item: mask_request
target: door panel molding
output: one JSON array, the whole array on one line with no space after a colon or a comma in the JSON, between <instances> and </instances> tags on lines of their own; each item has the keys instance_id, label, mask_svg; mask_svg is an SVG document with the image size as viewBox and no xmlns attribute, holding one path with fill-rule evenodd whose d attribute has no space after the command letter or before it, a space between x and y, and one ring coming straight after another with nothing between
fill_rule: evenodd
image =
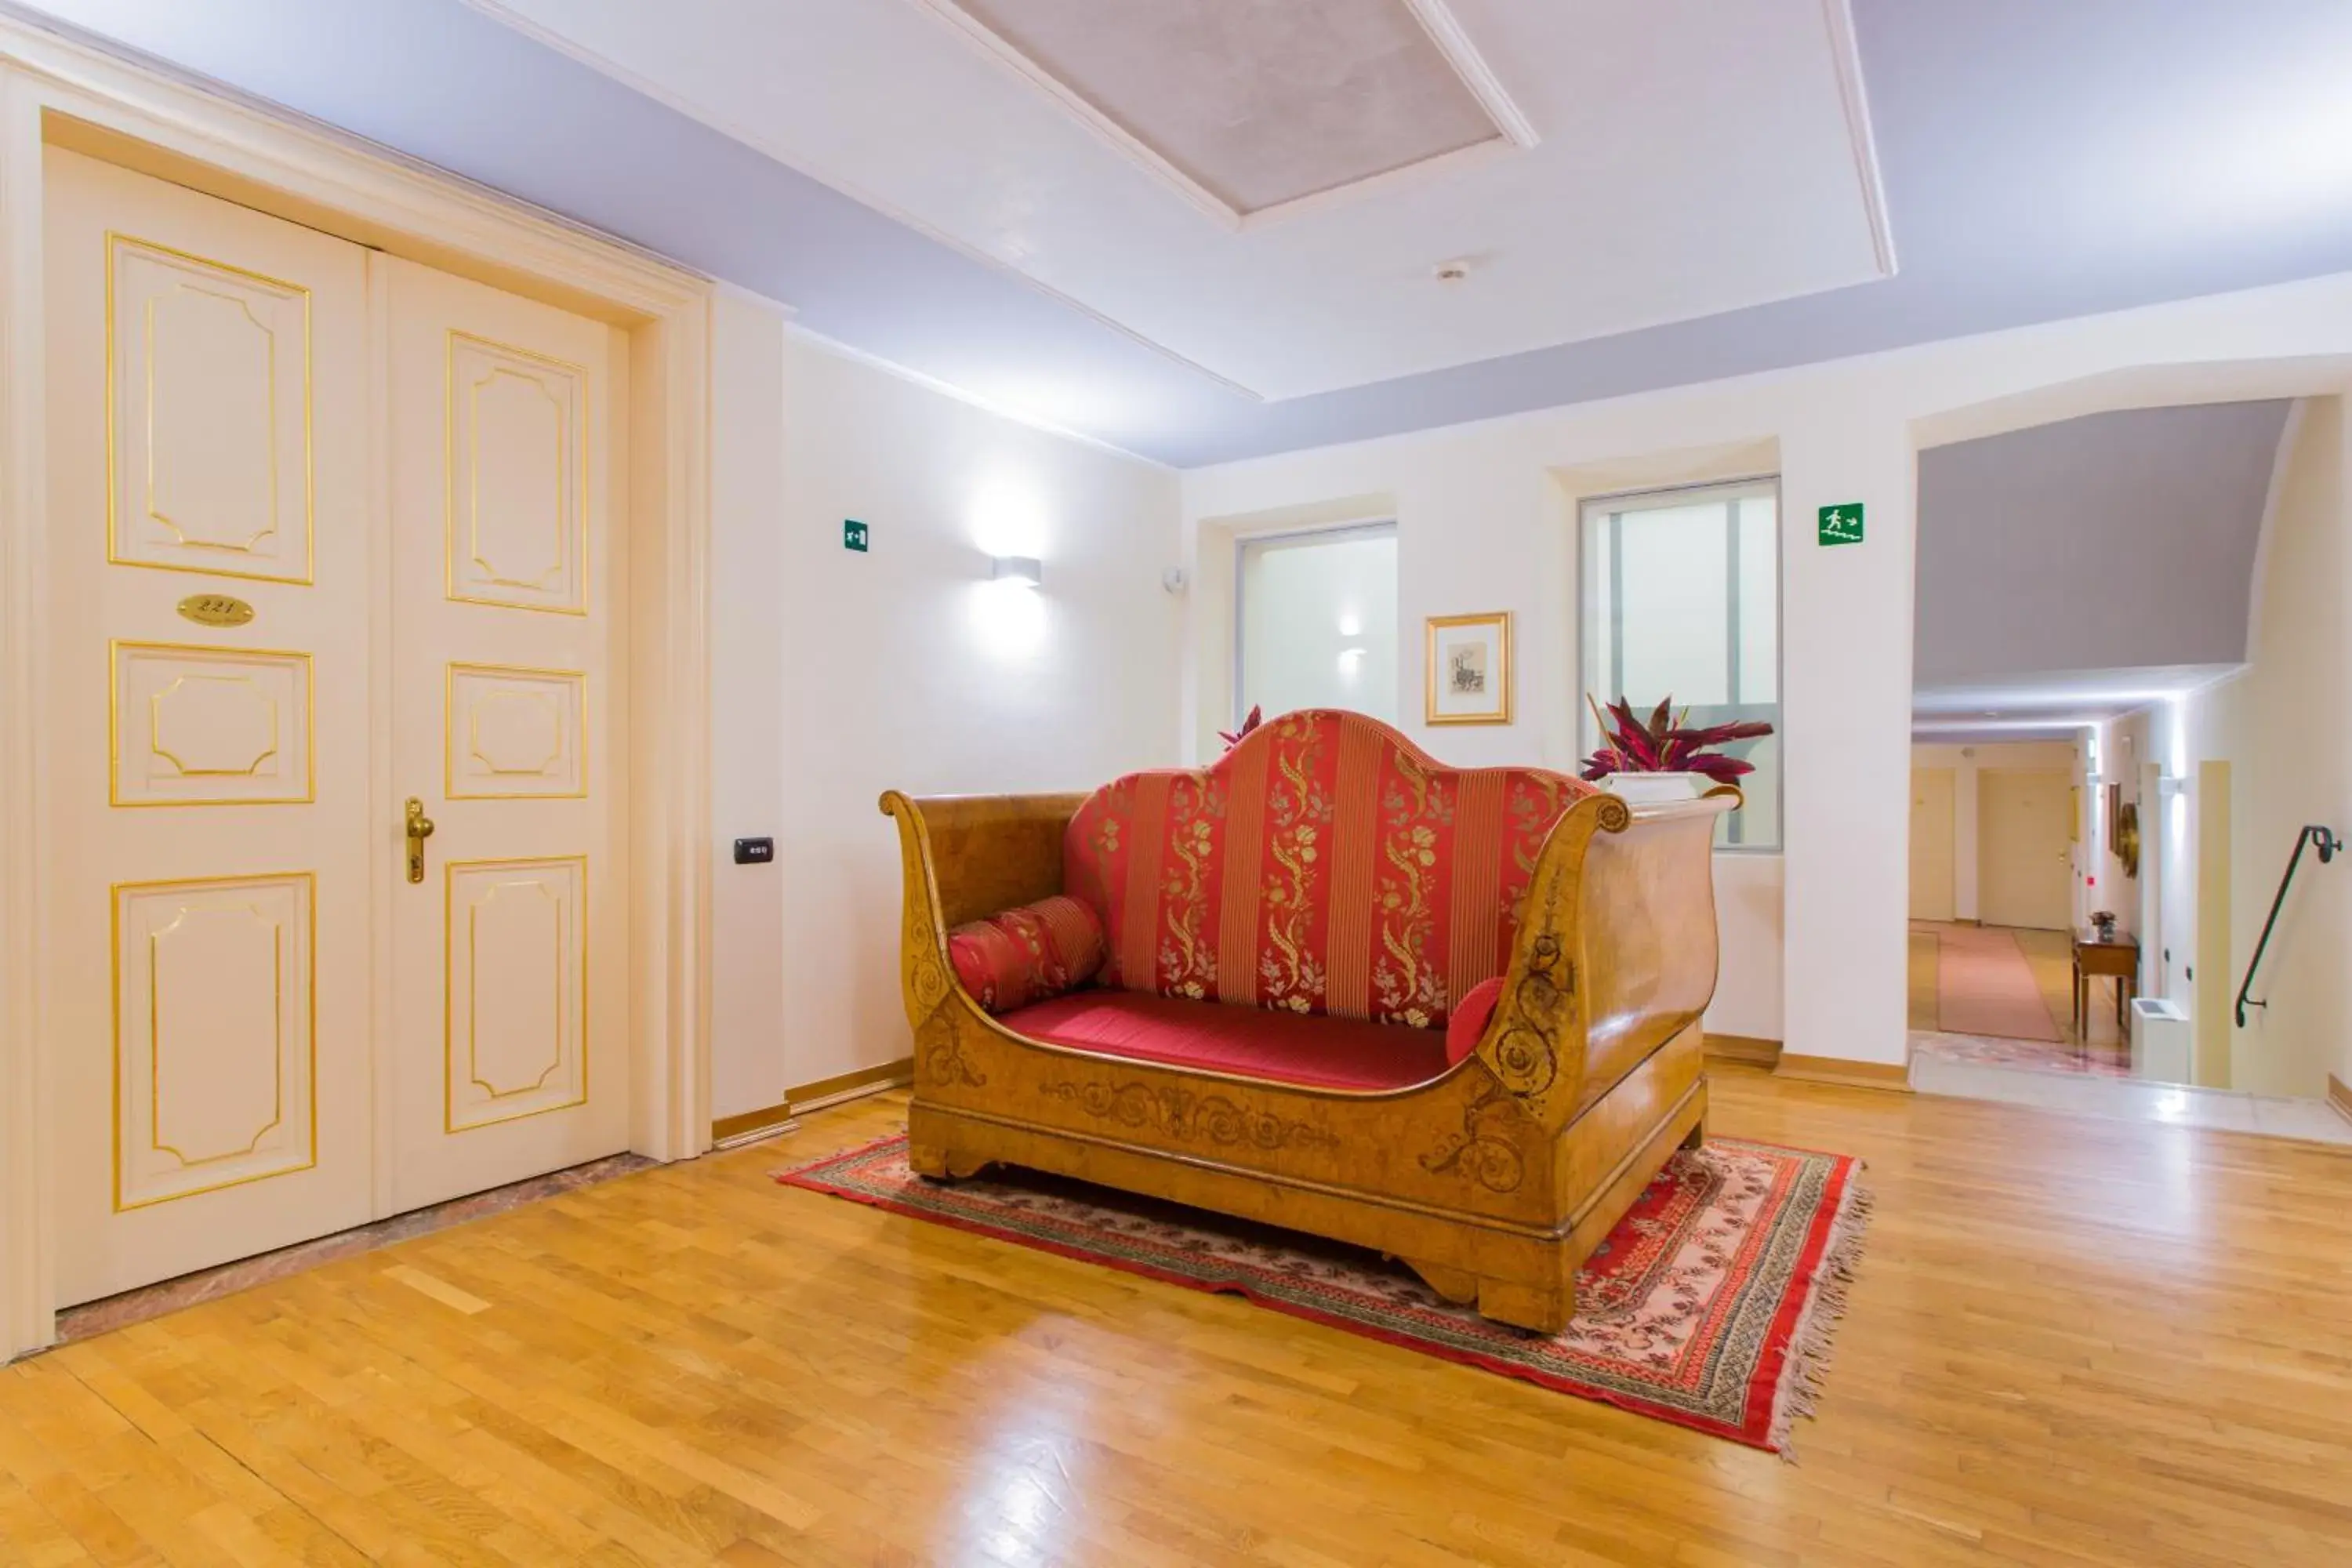
<instances>
[{"instance_id":1,"label":"door panel molding","mask_svg":"<svg viewBox=\"0 0 2352 1568\"><path fill-rule=\"evenodd\" d=\"M458 661L446 665L444 703L444 794L449 799L583 799L587 797L587 676L584 671Z\"/></svg>"},{"instance_id":2,"label":"door panel molding","mask_svg":"<svg viewBox=\"0 0 2352 1568\"><path fill-rule=\"evenodd\" d=\"M446 338L445 458L448 487L445 506L446 593L451 601L575 616L588 614L588 492L591 459L586 367L453 328ZM485 448L516 454L503 462L485 463Z\"/></svg>"},{"instance_id":3,"label":"door panel molding","mask_svg":"<svg viewBox=\"0 0 2352 1568\"><path fill-rule=\"evenodd\" d=\"M586 1026L589 1002L588 857L576 855L451 861L445 868L444 1058L444 1131L456 1133L585 1105L590 1096ZM538 966L546 971L523 985L498 987L488 994L493 1016L482 1017L485 993L474 982L487 968L507 978Z\"/></svg>"},{"instance_id":4,"label":"door panel molding","mask_svg":"<svg viewBox=\"0 0 2352 1568\"><path fill-rule=\"evenodd\" d=\"M114 1209L120 1213L311 1169L318 1163L315 877L308 871L116 884L112 890L114 1000ZM201 1070L189 1061L209 1039Z\"/></svg>"},{"instance_id":5,"label":"door panel molding","mask_svg":"<svg viewBox=\"0 0 2352 1568\"><path fill-rule=\"evenodd\" d=\"M707 1146L707 950L709 914L708 376L709 283L648 254L328 129L222 96L31 24L0 17L0 1358L52 1339L57 1246L48 1192L55 1163L51 1089L67 1026L80 1026L47 976L47 930L64 874L45 818L52 616L74 612L51 602L45 329L47 285L43 243L43 147L53 144L590 316L626 334L631 451L625 542L632 563L625 732L614 763L628 782L626 907L631 1147L656 1160L687 1157Z\"/></svg>"},{"instance_id":6,"label":"door panel molding","mask_svg":"<svg viewBox=\"0 0 2352 1568\"><path fill-rule=\"evenodd\" d=\"M309 804L315 800L315 705L311 655L301 651L117 639L110 644L110 805L120 807Z\"/></svg>"},{"instance_id":7,"label":"door panel molding","mask_svg":"<svg viewBox=\"0 0 2352 1568\"><path fill-rule=\"evenodd\" d=\"M308 585L314 574L315 510L311 457L312 353L310 289L245 268L129 235L106 234L105 317L108 560L114 564Z\"/></svg>"}]
</instances>

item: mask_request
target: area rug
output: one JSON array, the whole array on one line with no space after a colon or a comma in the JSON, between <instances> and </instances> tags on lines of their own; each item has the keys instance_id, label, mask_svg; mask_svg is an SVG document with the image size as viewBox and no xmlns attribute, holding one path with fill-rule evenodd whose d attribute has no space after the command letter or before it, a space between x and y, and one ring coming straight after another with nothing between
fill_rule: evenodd
<instances>
[{"instance_id":1,"label":"area rug","mask_svg":"<svg viewBox=\"0 0 2352 1568\"><path fill-rule=\"evenodd\" d=\"M2081 1046L2006 1037L1972 1036L1913 1029L1908 1036L1913 1054L1968 1064L2104 1078L2125 1079L2132 1077L2126 1047L2116 1043L2100 1042Z\"/></svg>"},{"instance_id":2,"label":"area rug","mask_svg":"<svg viewBox=\"0 0 2352 1568\"><path fill-rule=\"evenodd\" d=\"M775 1180L979 1234L1204 1291L1233 1293L1276 1310L1784 1455L1794 1418L1812 1413L1868 1211L1855 1158L1726 1139L1675 1155L1580 1274L1577 1319L1559 1336L1526 1334L1444 1302L1408 1270L1373 1252L1055 1177L993 1168L986 1177L940 1185L910 1173L903 1133L777 1173Z\"/></svg>"},{"instance_id":3,"label":"area rug","mask_svg":"<svg viewBox=\"0 0 2352 1568\"><path fill-rule=\"evenodd\" d=\"M2059 1042L2063 1038L2025 955L2013 936L2006 929L1955 927L1938 929L1937 1028L1948 1033Z\"/></svg>"}]
</instances>

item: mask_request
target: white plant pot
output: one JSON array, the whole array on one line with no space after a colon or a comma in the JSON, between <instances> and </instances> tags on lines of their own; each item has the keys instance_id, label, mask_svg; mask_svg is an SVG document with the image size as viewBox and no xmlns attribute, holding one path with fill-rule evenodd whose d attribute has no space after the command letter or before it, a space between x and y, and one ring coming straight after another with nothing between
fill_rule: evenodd
<instances>
[{"instance_id":1,"label":"white plant pot","mask_svg":"<svg viewBox=\"0 0 2352 1568\"><path fill-rule=\"evenodd\" d=\"M1649 805L1687 801L1698 798L1713 784L1707 775L1694 772L1641 773L1618 773L1605 776L1601 786L1633 805Z\"/></svg>"}]
</instances>

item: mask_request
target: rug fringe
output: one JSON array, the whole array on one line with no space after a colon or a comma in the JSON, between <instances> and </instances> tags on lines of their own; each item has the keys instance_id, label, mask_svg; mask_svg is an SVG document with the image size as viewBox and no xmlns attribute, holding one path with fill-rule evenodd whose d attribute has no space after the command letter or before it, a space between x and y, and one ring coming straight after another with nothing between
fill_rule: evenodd
<instances>
[{"instance_id":1,"label":"rug fringe","mask_svg":"<svg viewBox=\"0 0 2352 1568\"><path fill-rule=\"evenodd\" d=\"M1860 1184L1864 1166L1858 1161L1831 1226L1828 1241L1790 1344L1767 1441L1786 1463L1794 1463L1793 1428L1796 1418L1814 1416L1828 1379L1837 1327L1844 1316L1867 1226L1874 1211L1875 1196Z\"/></svg>"}]
</instances>

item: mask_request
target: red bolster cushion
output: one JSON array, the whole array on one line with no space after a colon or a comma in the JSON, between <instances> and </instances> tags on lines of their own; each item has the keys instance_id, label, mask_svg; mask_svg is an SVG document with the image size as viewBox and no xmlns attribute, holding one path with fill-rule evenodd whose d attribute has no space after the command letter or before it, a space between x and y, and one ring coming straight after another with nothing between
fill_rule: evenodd
<instances>
[{"instance_id":1,"label":"red bolster cushion","mask_svg":"<svg viewBox=\"0 0 2352 1568\"><path fill-rule=\"evenodd\" d=\"M1101 966L1105 949L1103 927L1094 910L1077 900L1059 895L951 929L949 934L950 957L962 987L990 1014L1002 1014L1067 993L1089 982Z\"/></svg>"},{"instance_id":2,"label":"red bolster cushion","mask_svg":"<svg viewBox=\"0 0 2352 1568\"><path fill-rule=\"evenodd\" d=\"M1498 976L1488 978L1471 988L1454 1005L1446 1027L1446 1058L1449 1068L1474 1054L1499 998L1503 982Z\"/></svg>"}]
</instances>

